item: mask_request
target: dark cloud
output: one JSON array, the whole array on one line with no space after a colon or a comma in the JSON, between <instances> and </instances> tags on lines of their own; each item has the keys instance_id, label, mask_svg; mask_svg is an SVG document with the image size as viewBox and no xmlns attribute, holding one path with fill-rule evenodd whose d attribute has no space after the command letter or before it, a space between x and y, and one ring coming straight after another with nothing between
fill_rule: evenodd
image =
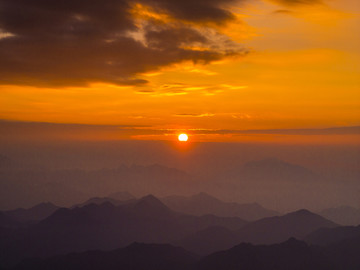
<instances>
[{"instance_id":1,"label":"dark cloud","mask_svg":"<svg viewBox=\"0 0 360 270\"><path fill-rule=\"evenodd\" d=\"M205 63L216 60L238 52L237 50L222 50L213 45L212 40L197 29L181 22L185 20L195 23L206 23L211 22L217 24L223 23L233 18L232 14L223 8L223 4L230 4L232 0L189 1L161 0L139 0L140 3L148 5L155 10L166 12L174 18L183 20L166 24L150 21L146 22L146 26L140 29L132 16L131 9L135 2L130 0L64 0L60 1L38 0L0 0L0 31L14 35L0 38L0 84L25 84L45 86L82 85L93 82L108 82L118 84L141 84L147 81L137 78L138 74L171 64L187 60ZM191 49L196 44L208 49L202 50ZM142 39L136 38L132 33L142 34Z\"/></svg>"},{"instance_id":2,"label":"dark cloud","mask_svg":"<svg viewBox=\"0 0 360 270\"><path fill-rule=\"evenodd\" d=\"M165 10L175 17L181 19L196 22L208 22L220 24L225 21L230 20L234 18L233 14L227 10L223 8L224 5L233 3L235 0L173 0L141 0L142 3L148 4L153 7L158 9Z\"/></svg>"}]
</instances>

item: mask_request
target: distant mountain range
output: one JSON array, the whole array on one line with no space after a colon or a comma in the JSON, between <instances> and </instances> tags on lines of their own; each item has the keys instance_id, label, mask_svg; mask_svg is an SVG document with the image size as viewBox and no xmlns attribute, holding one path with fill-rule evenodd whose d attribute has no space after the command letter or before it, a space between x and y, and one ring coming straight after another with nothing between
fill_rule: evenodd
<instances>
[{"instance_id":1,"label":"distant mountain range","mask_svg":"<svg viewBox=\"0 0 360 270\"><path fill-rule=\"evenodd\" d=\"M82 203L78 204L76 204L70 208L75 208L84 207L84 206L92 204L99 205L106 203L110 203L115 206L118 206L123 204L127 202L128 201L123 202L125 201L118 200L108 197L95 197L91 198Z\"/></svg>"},{"instance_id":2,"label":"distant mountain range","mask_svg":"<svg viewBox=\"0 0 360 270\"><path fill-rule=\"evenodd\" d=\"M61 207L59 207L53 204L48 202L49 203L42 203L27 209L20 208L18 209L7 211L5 213L10 216L21 222L32 221L39 221L46 218L47 217L54 213L54 212Z\"/></svg>"},{"instance_id":3,"label":"distant mountain range","mask_svg":"<svg viewBox=\"0 0 360 270\"><path fill-rule=\"evenodd\" d=\"M298 211L287 214L282 216L278 216L261 219L257 221L248 224L242 228L237 232L242 242L250 242L256 244L270 244L282 242L291 237L295 237L301 239L310 233L320 228L330 228L337 227L337 224L307 210L303 209Z\"/></svg>"},{"instance_id":4,"label":"distant mountain range","mask_svg":"<svg viewBox=\"0 0 360 270\"><path fill-rule=\"evenodd\" d=\"M188 196L170 196L159 199L173 211L197 216L212 215L223 217L238 217L249 221L271 216L279 215L278 212L266 209L256 203L249 204L227 203L205 193L199 193L199 194L187 197ZM42 203L28 209L22 208L3 212L19 221L37 221L45 218L56 211L59 207L49 203ZM118 192L110 194L106 197L93 197L79 204L75 204L72 208L85 206L91 204L101 205L102 204L108 202L116 206L128 204L137 200L134 196L127 192Z\"/></svg>"},{"instance_id":5,"label":"distant mountain range","mask_svg":"<svg viewBox=\"0 0 360 270\"><path fill-rule=\"evenodd\" d=\"M168 196L161 199L163 203L173 210L176 211L194 215L198 215L213 214L219 216L223 216L232 217L237 216L249 221L272 216L279 215L279 212L274 211L267 209L256 203L248 204L244 204L225 202L213 197L206 193L200 193L195 195L187 197L185 196Z\"/></svg>"},{"instance_id":6,"label":"distant mountain range","mask_svg":"<svg viewBox=\"0 0 360 270\"><path fill-rule=\"evenodd\" d=\"M299 211L280 216L271 217L262 219L249 223L237 230L231 230L230 228L218 227L210 227L192 234L184 238L180 241L176 243L190 251L203 255L206 255L219 250L230 248L235 245L243 242L257 244L273 244L285 241L291 237L295 237L299 239L303 239L311 233L321 228L334 228L338 225L318 215L306 210L299 210Z\"/></svg>"},{"instance_id":7,"label":"distant mountain range","mask_svg":"<svg viewBox=\"0 0 360 270\"><path fill-rule=\"evenodd\" d=\"M57 205L66 206L71 206L92 197L111 197L118 200L131 199L127 194L112 194L118 190L125 190L135 194L146 194L150 193L165 194L188 191L192 186L191 176L184 171L156 164L147 166L136 165L128 166L122 165L117 168L88 171L76 169L60 170L50 170L42 169L32 170L28 169L10 170L0 170L0 209L12 209L20 207L27 207L45 201L49 201Z\"/></svg>"},{"instance_id":8,"label":"distant mountain range","mask_svg":"<svg viewBox=\"0 0 360 270\"><path fill-rule=\"evenodd\" d=\"M319 174L304 167L274 158L266 158L232 166L218 174L202 175L193 175L181 170L157 164L149 165L138 165L134 164L130 166L120 165L115 168L108 168L93 170L69 169L50 170L45 168L31 169L25 167L9 169L0 169L0 210L16 209L20 207L27 208L42 202L50 202L56 205L69 207L83 202L94 197L102 198L106 197L122 201L124 200L133 199L130 194L111 194L115 191L127 191L139 197L151 193L161 198L174 194L194 194L204 191L219 198L229 198L232 202L242 202L224 205L213 200L211 208L207 209L206 198L188 198L187 203L184 198L169 197L162 200L172 209L197 215L207 213L230 216L238 216L248 220L253 220L278 214L273 212L269 212L266 208L284 211L288 209L311 208L324 208L333 203L338 203L339 198L350 198L348 202L344 200L340 204L346 203L353 206L354 195L345 195L354 193L353 188L329 181ZM324 189L328 196L319 196ZM195 208L191 200L199 202ZM247 209L254 208L249 216ZM9 163L8 159L4 157L3 163ZM256 202L262 205L250 204L246 202ZM350 225L350 223L338 222L345 225Z\"/></svg>"}]
</instances>

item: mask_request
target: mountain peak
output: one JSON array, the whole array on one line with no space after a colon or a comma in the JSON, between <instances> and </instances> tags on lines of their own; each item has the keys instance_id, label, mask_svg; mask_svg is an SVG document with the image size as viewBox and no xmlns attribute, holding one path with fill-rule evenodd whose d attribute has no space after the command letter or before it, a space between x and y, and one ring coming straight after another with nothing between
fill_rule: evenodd
<instances>
[{"instance_id":1,"label":"mountain peak","mask_svg":"<svg viewBox=\"0 0 360 270\"><path fill-rule=\"evenodd\" d=\"M306 209L301 209L299 210L298 210L294 212L293 212L289 214L298 215L304 215L302 216L309 215L317 215L315 214L310 211Z\"/></svg>"},{"instance_id":2,"label":"mountain peak","mask_svg":"<svg viewBox=\"0 0 360 270\"><path fill-rule=\"evenodd\" d=\"M152 215L152 214L156 215L161 214L167 214L171 212L169 208L163 204L160 200L150 193L149 195L145 196L140 199L135 203L134 207L136 211L147 215Z\"/></svg>"},{"instance_id":3,"label":"mountain peak","mask_svg":"<svg viewBox=\"0 0 360 270\"><path fill-rule=\"evenodd\" d=\"M284 216L282 217L290 219L294 218L297 219L297 218L304 219L309 219L321 221L321 220L328 223L333 223L334 225L336 224L332 222L321 216L310 211L306 209L302 209L298 210L284 215Z\"/></svg>"},{"instance_id":4,"label":"mountain peak","mask_svg":"<svg viewBox=\"0 0 360 270\"><path fill-rule=\"evenodd\" d=\"M139 199L141 200L138 201L154 202L162 204L160 200L158 198L151 194L147 195Z\"/></svg>"},{"instance_id":5,"label":"mountain peak","mask_svg":"<svg viewBox=\"0 0 360 270\"><path fill-rule=\"evenodd\" d=\"M303 248L308 246L307 245L306 242L302 241L299 240L294 237L290 237L288 240L280 244L280 245L288 247L299 247Z\"/></svg>"}]
</instances>

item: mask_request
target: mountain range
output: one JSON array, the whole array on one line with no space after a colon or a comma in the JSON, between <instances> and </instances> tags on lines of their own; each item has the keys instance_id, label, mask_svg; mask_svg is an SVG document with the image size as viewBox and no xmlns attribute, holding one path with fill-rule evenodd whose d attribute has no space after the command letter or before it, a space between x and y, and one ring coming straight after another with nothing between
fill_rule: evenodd
<instances>
[{"instance_id":1,"label":"mountain range","mask_svg":"<svg viewBox=\"0 0 360 270\"><path fill-rule=\"evenodd\" d=\"M243 242L249 242L257 244L270 244L282 242L291 237L295 237L301 239L310 233L320 228L333 228L338 226L337 224L322 217L307 210L303 209L282 216L278 216L261 219L257 221L248 224L242 228L237 232Z\"/></svg>"},{"instance_id":2,"label":"mountain range","mask_svg":"<svg viewBox=\"0 0 360 270\"><path fill-rule=\"evenodd\" d=\"M237 216L249 221L256 220L261 218L279 215L279 212L267 209L256 203L245 204L241 204L233 202L224 202L206 193L203 192L192 196L169 196L161 198L162 202L170 208L175 211L181 212L193 215L197 215L212 214L219 216L225 216L232 217Z\"/></svg>"},{"instance_id":3,"label":"mountain range","mask_svg":"<svg viewBox=\"0 0 360 270\"><path fill-rule=\"evenodd\" d=\"M213 215L207 215L199 217L177 213L170 210L160 200L150 195L127 204L116 206L108 202L99 205L91 204L71 209L61 208L48 217L36 224L10 231L0 242L0 259L15 261L21 258L38 256L43 257L59 254L97 249L105 250L123 247L135 241L150 243L171 243L197 231L205 229L211 226L221 226L233 230L238 229L248 223L240 218L234 217L217 217Z\"/></svg>"},{"instance_id":4,"label":"mountain range","mask_svg":"<svg viewBox=\"0 0 360 270\"><path fill-rule=\"evenodd\" d=\"M49 216L55 212L55 211L61 207L59 207L51 203L47 202L48 203L41 203L32 207L28 209L20 208L13 210L4 212L8 215L21 222L34 221L39 221Z\"/></svg>"},{"instance_id":5,"label":"mountain range","mask_svg":"<svg viewBox=\"0 0 360 270\"><path fill-rule=\"evenodd\" d=\"M60 208L48 217L34 224L18 228L0 228L0 264L7 265L12 265L28 257L38 257L42 258L74 252L84 252L90 250L109 250L124 247L134 242L153 243L163 244L168 243L183 247L193 252L203 255L231 247L242 242L263 243L271 244L280 242L294 236L300 238L323 227L332 228L338 225L316 214L303 210L281 216L266 218L252 222L248 222L238 217L219 217L212 215L194 216L173 211L152 194L137 200L131 200L126 203L116 206L109 202L99 204L88 204L84 206L71 208Z\"/></svg>"}]
</instances>

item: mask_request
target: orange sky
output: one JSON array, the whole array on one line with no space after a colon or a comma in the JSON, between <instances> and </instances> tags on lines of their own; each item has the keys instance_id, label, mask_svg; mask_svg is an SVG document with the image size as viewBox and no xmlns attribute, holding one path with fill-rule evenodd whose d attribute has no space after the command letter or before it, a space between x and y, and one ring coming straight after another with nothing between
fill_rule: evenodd
<instances>
[{"instance_id":1,"label":"orange sky","mask_svg":"<svg viewBox=\"0 0 360 270\"><path fill-rule=\"evenodd\" d=\"M146 36L149 22L156 20L156 27L172 26L167 35L166 44L171 43L171 30L184 28L199 32L202 38L189 36L189 42L181 41L176 45L177 50L183 49L197 55L198 59L194 59L190 56L157 63L151 56L145 56L153 61L142 70L138 69L129 75L127 70L118 72L146 83L128 83L129 80L114 83L97 74L93 69L83 72L87 77L76 83L77 78L65 83L65 79L59 76L53 84L48 74L45 80L35 72L17 75L17 66L11 74L4 68L0 68L1 83L0 88L0 120L85 124L96 125L93 130L87 130L81 133L80 137L95 139L177 139L172 135L187 131L195 141L239 141L360 143L359 132L351 130L339 135L334 133L306 134L261 134L260 130L289 130L360 126L360 5L357 0L301 1L285 1L255 0L246 2L228 1L223 8L233 14L232 19L214 23L208 20L200 21L177 17L166 8L157 10L149 4L133 3L130 14L138 29L128 32L129 36L141 44ZM102 129L102 125L123 125L133 127L125 132L111 131L111 135ZM0 28L0 44L13 37L12 31ZM60 73L68 68L83 68L78 63L67 61ZM214 52L214 58L203 58L201 52ZM249 134L239 136L236 131L257 130ZM71 138L71 132L60 136ZM111 57L105 61L112 66ZM170 46L166 52L172 55ZM141 59L133 59L135 65ZM36 67L40 65L35 57ZM209 42L202 42L205 37ZM215 132L220 130L229 132Z\"/></svg>"}]
</instances>

